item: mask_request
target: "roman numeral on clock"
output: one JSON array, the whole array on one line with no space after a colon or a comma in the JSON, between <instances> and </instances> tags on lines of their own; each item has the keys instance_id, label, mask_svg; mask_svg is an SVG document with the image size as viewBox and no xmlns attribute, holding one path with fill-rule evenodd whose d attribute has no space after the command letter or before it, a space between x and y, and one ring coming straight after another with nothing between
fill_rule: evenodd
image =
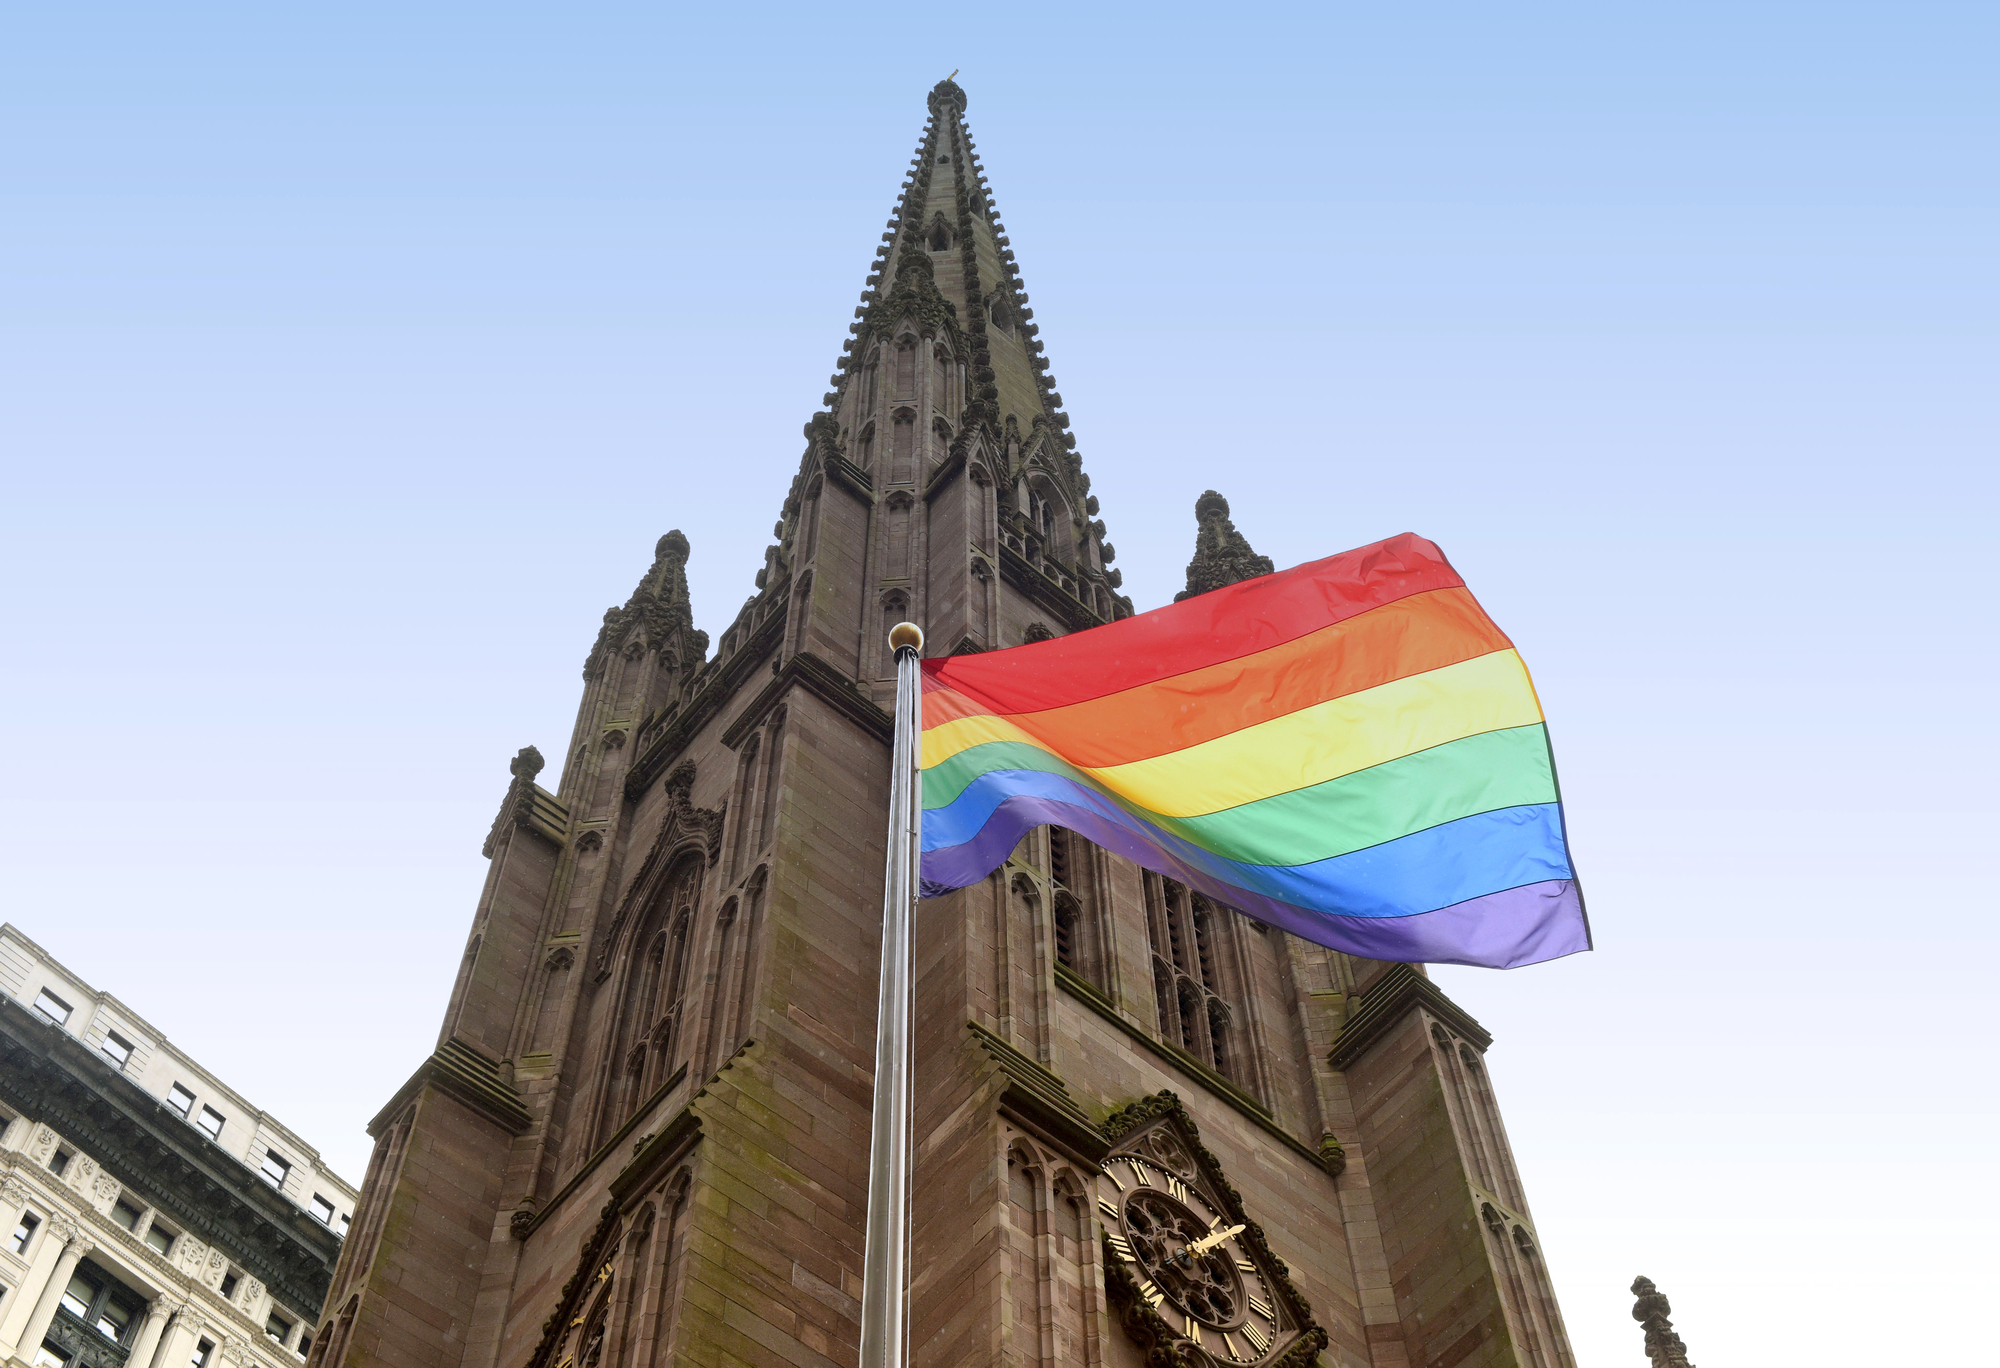
<instances>
[{"instance_id":1,"label":"roman numeral on clock","mask_svg":"<svg viewBox=\"0 0 2000 1368\"><path fill-rule=\"evenodd\" d=\"M1116 1235L1108 1235L1107 1241L1115 1255L1125 1262L1130 1263L1136 1262L1134 1254L1128 1242L1124 1237Z\"/></svg>"},{"instance_id":2,"label":"roman numeral on clock","mask_svg":"<svg viewBox=\"0 0 2000 1368\"><path fill-rule=\"evenodd\" d=\"M1164 1299L1164 1294L1149 1278L1140 1283L1141 1293L1151 1307L1157 1308Z\"/></svg>"},{"instance_id":3,"label":"roman numeral on clock","mask_svg":"<svg viewBox=\"0 0 2000 1368\"><path fill-rule=\"evenodd\" d=\"M1184 1314L1185 1324L1185 1335L1198 1347L1204 1347L1201 1335L1201 1327L1198 1321L1190 1314Z\"/></svg>"},{"instance_id":4,"label":"roman numeral on clock","mask_svg":"<svg viewBox=\"0 0 2000 1368\"><path fill-rule=\"evenodd\" d=\"M1099 1210L1106 1220L1113 1222L1121 1221L1120 1207L1108 1198L1100 1197L1099 1202Z\"/></svg>"},{"instance_id":5,"label":"roman numeral on clock","mask_svg":"<svg viewBox=\"0 0 2000 1368\"><path fill-rule=\"evenodd\" d=\"M1248 1299L1248 1303L1252 1310L1264 1318L1276 1322L1272 1307L1267 1304L1255 1295L1250 1295Z\"/></svg>"},{"instance_id":6,"label":"roman numeral on clock","mask_svg":"<svg viewBox=\"0 0 2000 1368\"><path fill-rule=\"evenodd\" d=\"M1146 1168L1135 1162L1127 1161L1135 1182L1141 1186L1152 1187L1152 1180Z\"/></svg>"},{"instance_id":7,"label":"roman numeral on clock","mask_svg":"<svg viewBox=\"0 0 2000 1368\"><path fill-rule=\"evenodd\" d=\"M1167 1182L1169 1192L1175 1199L1185 1203L1188 1199L1189 1193L1187 1187L1177 1176L1169 1175Z\"/></svg>"},{"instance_id":8,"label":"roman numeral on clock","mask_svg":"<svg viewBox=\"0 0 2000 1368\"><path fill-rule=\"evenodd\" d=\"M1253 1323L1246 1322L1241 1331L1257 1353L1262 1354L1269 1349L1271 1342L1269 1338L1262 1329Z\"/></svg>"},{"instance_id":9,"label":"roman numeral on clock","mask_svg":"<svg viewBox=\"0 0 2000 1368\"><path fill-rule=\"evenodd\" d=\"M1257 1271L1254 1263L1246 1258L1238 1257L1235 1261L1235 1265L1238 1270L1247 1273L1254 1273Z\"/></svg>"},{"instance_id":10,"label":"roman numeral on clock","mask_svg":"<svg viewBox=\"0 0 2000 1368\"><path fill-rule=\"evenodd\" d=\"M1125 1184L1119 1177L1115 1169L1107 1163L1102 1169L1121 1193L1125 1188Z\"/></svg>"}]
</instances>

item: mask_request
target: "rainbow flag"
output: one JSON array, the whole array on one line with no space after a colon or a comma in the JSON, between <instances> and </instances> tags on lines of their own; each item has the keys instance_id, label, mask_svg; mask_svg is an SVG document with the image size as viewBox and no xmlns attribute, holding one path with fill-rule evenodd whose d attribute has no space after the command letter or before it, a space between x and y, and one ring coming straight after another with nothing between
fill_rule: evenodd
<instances>
[{"instance_id":1,"label":"rainbow flag","mask_svg":"<svg viewBox=\"0 0 2000 1368\"><path fill-rule=\"evenodd\" d=\"M921 881L926 897L978 882L1002 863L1028 829L1053 823L1274 926L1352 954L1388 960L1514 967L1590 948L1588 927L1567 844L1557 782L1542 712L1524 663L1432 542L1407 534L1080 633L1003 651L923 661Z\"/></svg>"}]
</instances>

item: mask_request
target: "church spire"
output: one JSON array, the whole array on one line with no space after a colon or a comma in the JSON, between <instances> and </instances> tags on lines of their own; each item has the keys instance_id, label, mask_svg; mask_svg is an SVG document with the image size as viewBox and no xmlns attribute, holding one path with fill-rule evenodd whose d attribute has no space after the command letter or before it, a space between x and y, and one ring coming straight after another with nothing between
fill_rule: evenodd
<instances>
[{"instance_id":1,"label":"church spire","mask_svg":"<svg viewBox=\"0 0 2000 1368\"><path fill-rule=\"evenodd\" d=\"M1214 490L1207 490L1197 501L1195 508L1198 525L1195 553L1187 568L1186 588L1174 597L1177 602L1211 590L1274 572L1274 564L1269 557L1258 555L1230 518L1228 501Z\"/></svg>"},{"instance_id":2,"label":"church spire","mask_svg":"<svg viewBox=\"0 0 2000 1368\"><path fill-rule=\"evenodd\" d=\"M685 569L691 550L688 538L677 528L663 535L656 544L656 557L623 608L609 608L583 670L586 681L600 678L611 653L623 651L630 657L649 649L676 656L675 667L685 663L677 658L683 649L691 653L693 663L698 665L707 652L708 636L693 626L690 592Z\"/></svg>"},{"instance_id":3,"label":"church spire","mask_svg":"<svg viewBox=\"0 0 2000 1368\"><path fill-rule=\"evenodd\" d=\"M1131 614L1102 521L1048 365L1016 259L965 122L965 90L947 79L928 94L929 116L873 262L822 410L805 425L807 445L760 591L787 579L812 591L804 601L795 587L786 650L809 649L847 668L853 622L863 629L853 677L884 682L891 672L873 645L900 616L923 622L939 654L1016 644L1030 630L1053 635ZM844 527L815 492L837 486L868 506L865 520ZM829 539L858 537L845 551Z\"/></svg>"}]
</instances>

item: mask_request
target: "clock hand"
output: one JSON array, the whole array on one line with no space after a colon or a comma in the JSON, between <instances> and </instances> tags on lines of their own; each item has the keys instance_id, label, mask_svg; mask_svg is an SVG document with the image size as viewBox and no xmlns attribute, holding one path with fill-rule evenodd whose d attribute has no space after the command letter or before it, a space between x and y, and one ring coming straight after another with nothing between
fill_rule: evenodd
<instances>
[{"instance_id":1,"label":"clock hand","mask_svg":"<svg viewBox=\"0 0 2000 1368\"><path fill-rule=\"evenodd\" d=\"M1212 1229L1210 1233L1188 1244L1184 1251L1190 1256L1198 1256L1231 1238L1246 1228L1244 1224L1238 1224L1224 1229Z\"/></svg>"}]
</instances>

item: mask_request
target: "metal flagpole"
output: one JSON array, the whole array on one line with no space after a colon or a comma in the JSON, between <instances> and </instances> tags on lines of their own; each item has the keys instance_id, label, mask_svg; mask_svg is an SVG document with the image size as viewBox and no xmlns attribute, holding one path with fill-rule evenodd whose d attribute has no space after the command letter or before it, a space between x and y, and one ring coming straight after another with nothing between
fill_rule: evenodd
<instances>
[{"instance_id":1,"label":"metal flagpole","mask_svg":"<svg viewBox=\"0 0 2000 1368\"><path fill-rule=\"evenodd\" d=\"M909 936L919 854L919 661L924 634L914 623L898 623L888 634L896 665L896 706L889 809L875 1078L861 1311L860 1368L904 1368L906 1357L906 1295L909 1167L911 994Z\"/></svg>"}]
</instances>

